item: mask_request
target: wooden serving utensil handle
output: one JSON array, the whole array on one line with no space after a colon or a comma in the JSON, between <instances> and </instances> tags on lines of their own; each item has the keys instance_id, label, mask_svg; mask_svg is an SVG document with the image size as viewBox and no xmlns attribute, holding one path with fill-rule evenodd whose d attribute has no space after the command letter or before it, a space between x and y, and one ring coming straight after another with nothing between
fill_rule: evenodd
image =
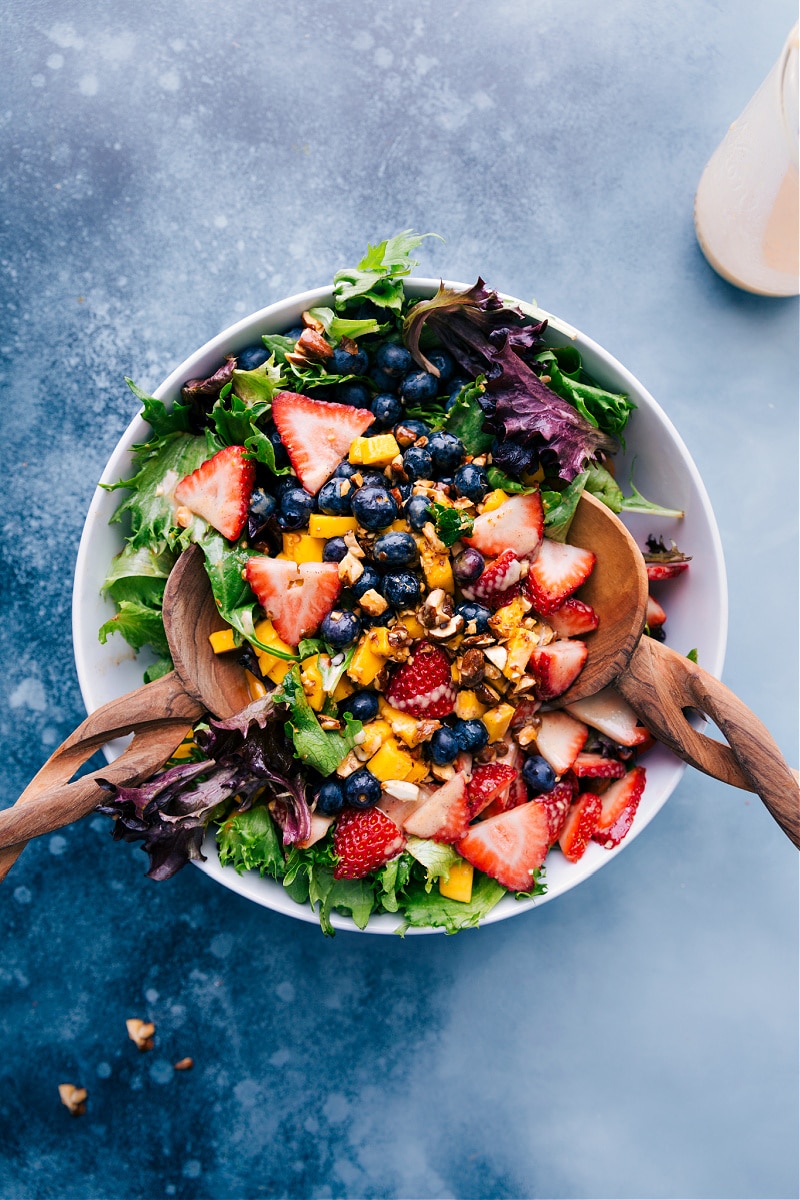
<instances>
[{"instance_id":1,"label":"wooden serving utensil handle","mask_svg":"<svg viewBox=\"0 0 800 1200\"><path fill-rule=\"evenodd\" d=\"M718 680L693 662L652 638L643 637L615 685L659 741L692 766L727 783L758 794L776 821L796 846L800 849L800 794L796 778L767 729L739 698ZM693 728L684 714L687 708L696 709L713 720L728 742L727 746Z\"/></svg>"},{"instance_id":2,"label":"wooden serving utensil handle","mask_svg":"<svg viewBox=\"0 0 800 1200\"><path fill-rule=\"evenodd\" d=\"M91 811L104 797L104 791L97 782L98 777L118 783L140 782L164 764L184 738L203 711L202 706L188 695L174 671L161 678L103 706L88 716L48 759L12 807L0 811L0 882L4 878L28 841L70 823ZM132 743L120 757L107 767L70 782L77 769L105 744L132 731L135 735Z\"/></svg>"}]
</instances>

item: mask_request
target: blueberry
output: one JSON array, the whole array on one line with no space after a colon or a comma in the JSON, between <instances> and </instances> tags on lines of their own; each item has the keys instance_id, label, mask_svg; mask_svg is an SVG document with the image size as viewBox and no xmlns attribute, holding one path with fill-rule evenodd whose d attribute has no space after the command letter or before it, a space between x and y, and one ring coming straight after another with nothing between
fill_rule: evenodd
<instances>
[{"instance_id":1,"label":"blueberry","mask_svg":"<svg viewBox=\"0 0 800 1200\"><path fill-rule=\"evenodd\" d=\"M535 471L538 465L538 459L536 451L531 447L524 446L516 441L507 439L502 441L497 440L492 444L491 451L493 465L505 473L518 479L524 473Z\"/></svg>"},{"instance_id":2,"label":"blueberry","mask_svg":"<svg viewBox=\"0 0 800 1200\"><path fill-rule=\"evenodd\" d=\"M305 330L305 326L301 324L300 326L293 327L285 332L283 336L294 341L298 340Z\"/></svg>"},{"instance_id":3,"label":"blueberry","mask_svg":"<svg viewBox=\"0 0 800 1200\"><path fill-rule=\"evenodd\" d=\"M474 633L486 633L489 629L488 621L492 615L491 611L487 608L475 602L470 601L461 604L456 611L464 617L467 634L473 632L469 627L472 621L475 625Z\"/></svg>"},{"instance_id":4,"label":"blueberry","mask_svg":"<svg viewBox=\"0 0 800 1200\"><path fill-rule=\"evenodd\" d=\"M354 493L351 504L353 514L364 528L372 531L383 530L397 518L397 505L393 497L385 488L374 486L363 486Z\"/></svg>"},{"instance_id":5,"label":"blueberry","mask_svg":"<svg viewBox=\"0 0 800 1200\"><path fill-rule=\"evenodd\" d=\"M354 612L344 609L334 609L323 618L320 627L320 631L322 638L337 650L351 645L361 634L361 622L358 616Z\"/></svg>"},{"instance_id":6,"label":"blueberry","mask_svg":"<svg viewBox=\"0 0 800 1200\"><path fill-rule=\"evenodd\" d=\"M455 724L453 731L458 741L459 747L467 752L474 753L484 748L488 743L488 731L483 721L479 719L472 719L468 720L458 719Z\"/></svg>"},{"instance_id":7,"label":"blueberry","mask_svg":"<svg viewBox=\"0 0 800 1200\"><path fill-rule=\"evenodd\" d=\"M293 489L301 487L298 477L293 474L286 474L277 478L274 484L273 489L279 504L284 494Z\"/></svg>"},{"instance_id":8,"label":"blueberry","mask_svg":"<svg viewBox=\"0 0 800 1200\"><path fill-rule=\"evenodd\" d=\"M349 479L359 471L360 467L351 463L345 458L337 467L333 474L333 478L340 478Z\"/></svg>"},{"instance_id":9,"label":"blueberry","mask_svg":"<svg viewBox=\"0 0 800 1200\"><path fill-rule=\"evenodd\" d=\"M382 535L375 541L373 549L373 561L389 568L413 565L417 560L418 554L416 544L411 534L400 531L392 531Z\"/></svg>"},{"instance_id":10,"label":"blueberry","mask_svg":"<svg viewBox=\"0 0 800 1200\"><path fill-rule=\"evenodd\" d=\"M386 373L385 371L378 367L373 367L369 374L369 378L379 393L391 393L396 392L399 383L399 379Z\"/></svg>"},{"instance_id":11,"label":"blueberry","mask_svg":"<svg viewBox=\"0 0 800 1200\"><path fill-rule=\"evenodd\" d=\"M348 548L343 537L334 537L327 540L322 552L324 562L341 562L348 552Z\"/></svg>"},{"instance_id":12,"label":"blueberry","mask_svg":"<svg viewBox=\"0 0 800 1200\"><path fill-rule=\"evenodd\" d=\"M269 356L269 351L262 343L249 346L244 349L238 354L236 363L237 369L244 371L249 371L254 369L263 364Z\"/></svg>"},{"instance_id":13,"label":"blueberry","mask_svg":"<svg viewBox=\"0 0 800 1200\"><path fill-rule=\"evenodd\" d=\"M377 694L372 691L364 690L355 693L344 701L341 706L341 712L350 714L355 720L363 722L371 721L378 716L379 706Z\"/></svg>"},{"instance_id":14,"label":"blueberry","mask_svg":"<svg viewBox=\"0 0 800 1200\"><path fill-rule=\"evenodd\" d=\"M479 578L485 567L485 560L482 554L473 547L468 547L453 560L453 572L456 582L461 586L472 583Z\"/></svg>"},{"instance_id":15,"label":"blueberry","mask_svg":"<svg viewBox=\"0 0 800 1200\"><path fill-rule=\"evenodd\" d=\"M432 510L430 501L426 496L418 495L412 495L405 505L404 510L405 516L413 530L421 532L426 523L432 520Z\"/></svg>"},{"instance_id":16,"label":"blueberry","mask_svg":"<svg viewBox=\"0 0 800 1200\"><path fill-rule=\"evenodd\" d=\"M413 479L431 479L433 472L433 459L427 448L411 445L403 454L403 464L405 472Z\"/></svg>"},{"instance_id":17,"label":"blueberry","mask_svg":"<svg viewBox=\"0 0 800 1200\"><path fill-rule=\"evenodd\" d=\"M489 488L489 484L486 472L482 467L477 466L473 463L467 463L457 469L454 476L454 484L459 494L476 503L482 500Z\"/></svg>"},{"instance_id":18,"label":"blueberry","mask_svg":"<svg viewBox=\"0 0 800 1200\"><path fill-rule=\"evenodd\" d=\"M277 430L273 424L266 427L266 434L273 447L275 463L276 468L280 469L289 466L290 461L285 447Z\"/></svg>"},{"instance_id":19,"label":"blueberry","mask_svg":"<svg viewBox=\"0 0 800 1200\"><path fill-rule=\"evenodd\" d=\"M452 762L462 748L458 735L453 729L443 726L432 734L429 743L429 755L435 764L444 765Z\"/></svg>"},{"instance_id":20,"label":"blueberry","mask_svg":"<svg viewBox=\"0 0 800 1200\"><path fill-rule=\"evenodd\" d=\"M421 595L421 590L419 578L413 571L400 571L387 574L383 579L383 594L386 600L396 609L411 608L417 604Z\"/></svg>"},{"instance_id":21,"label":"blueberry","mask_svg":"<svg viewBox=\"0 0 800 1200\"><path fill-rule=\"evenodd\" d=\"M400 399L391 393L380 393L372 399L371 410L380 429L386 429L398 422L402 414L402 405Z\"/></svg>"},{"instance_id":22,"label":"blueberry","mask_svg":"<svg viewBox=\"0 0 800 1200\"><path fill-rule=\"evenodd\" d=\"M354 492L354 488L349 480L341 478L332 478L322 486L318 494L317 501L320 511L325 514L339 516L346 516L350 514L351 508L351 498Z\"/></svg>"},{"instance_id":23,"label":"blueberry","mask_svg":"<svg viewBox=\"0 0 800 1200\"><path fill-rule=\"evenodd\" d=\"M522 773L524 781L530 793L537 795L551 791L556 785L556 775L550 764L542 757L538 755L530 755L524 764Z\"/></svg>"},{"instance_id":24,"label":"blueberry","mask_svg":"<svg viewBox=\"0 0 800 1200\"><path fill-rule=\"evenodd\" d=\"M404 504L409 500L412 494L413 485L411 481L396 481L393 486L393 491L399 494L401 502Z\"/></svg>"},{"instance_id":25,"label":"blueberry","mask_svg":"<svg viewBox=\"0 0 800 1200\"><path fill-rule=\"evenodd\" d=\"M265 520L276 510L277 502L274 496L267 492L263 488L257 487L253 490L250 498L249 511L252 515Z\"/></svg>"},{"instance_id":26,"label":"blueberry","mask_svg":"<svg viewBox=\"0 0 800 1200\"><path fill-rule=\"evenodd\" d=\"M414 444L417 439L423 436L428 436L430 432L430 427L424 422L414 419L407 419L399 422L395 427L393 431L396 439L400 447L405 449Z\"/></svg>"},{"instance_id":27,"label":"blueberry","mask_svg":"<svg viewBox=\"0 0 800 1200\"><path fill-rule=\"evenodd\" d=\"M455 361L448 351L444 349L436 349L425 352L425 356L429 362L439 370L439 379L441 383L447 383L453 375L455 368Z\"/></svg>"},{"instance_id":28,"label":"blueberry","mask_svg":"<svg viewBox=\"0 0 800 1200\"><path fill-rule=\"evenodd\" d=\"M302 487L296 486L283 492L279 502L278 521L281 528L288 531L300 529L307 524L314 508L314 498Z\"/></svg>"},{"instance_id":29,"label":"blueberry","mask_svg":"<svg viewBox=\"0 0 800 1200\"><path fill-rule=\"evenodd\" d=\"M400 394L404 402L408 405L424 404L436 398L438 393L439 385L437 378L433 375L426 371L412 371L405 375L400 385Z\"/></svg>"},{"instance_id":30,"label":"blueberry","mask_svg":"<svg viewBox=\"0 0 800 1200\"><path fill-rule=\"evenodd\" d=\"M451 400L455 400L464 387L468 386L471 381L463 377L457 377L449 380L447 388L448 395Z\"/></svg>"},{"instance_id":31,"label":"blueberry","mask_svg":"<svg viewBox=\"0 0 800 1200\"><path fill-rule=\"evenodd\" d=\"M345 805L344 795L341 781L334 779L324 781L315 797L316 802L315 811L325 816L336 816L341 812Z\"/></svg>"},{"instance_id":32,"label":"blueberry","mask_svg":"<svg viewBox=\"0 0 800 1200\"><path fill-rule=\"evenodd\" d=\"M376 569L370 564L364 562L362 575L351 586L351 591L354 597L359 600L368 591L373 590L380 591L382 580Z\"/></svg>"},{"instance_id":33,"label":"blueberry","mask_svg":"<svg viewBox=\"0 0 800 1200\"><path fill-rule=\"evenodd\" d=\"M393 342L385 342L378 348L374 359L376 367L383 371L388 377L398 380L413 368L413 359L411 353L403 346Z\"/></svg>"},{"instance_id":34,"label":"blueberry","mask_svg":"<svg viewBox=\"0 0 800 1200\"><path fill-rule=\"evenodd\" d=\"M359 768L344 780L343 789L346 805L358 809L367 809L375 806L379 801L381 794L381 785L378 779L366 768Z\"/></svg>"},{"instance_id":35,"label":"blueberry","mask_svg":"<svg viewBox=\"0 0 800 1200\"><path fill-rule=\"evenodd\" d=\"M359 466L358 470L360 479L359 487L377 487L383 490L388 490L387 477L377 469L369 470Z\"/></svg>"},{"instance_id":36,"label":"blueberry","mask_svg":"<svg viewBox=\"0 0 800 1200\"><path fill-rule=\"evenodd\" d=\"M360 409L369 409L372 401L372 393L365 384L355 381L349 381L336 386L335 393L337 402Z\"/></svg>"},{"instance_id":37,"label":"blueberry","mask_svg":"<svg viewBox=\"0 0 800 1200\"><path fill-rule=\"evenodd\" d=\"M454 435L442 430L438 430L431 434L428 440L427 449L431 456L438 473L450 474L459 466L466 451L461 440Z\"/></svg>"},{"instance_id":38,"label":"blueberry","mask_svg":"<svg viewBox=\"0 0 800 1200\"><path fill-rule=\"evenodd\" d=\"M342 375L364 375L368 368L368 358L366 352L360 349L356 352L352 353L338 346L334 351L332 358L326 363L326 368L330 373Z\"/></svg>"}]
</instances>

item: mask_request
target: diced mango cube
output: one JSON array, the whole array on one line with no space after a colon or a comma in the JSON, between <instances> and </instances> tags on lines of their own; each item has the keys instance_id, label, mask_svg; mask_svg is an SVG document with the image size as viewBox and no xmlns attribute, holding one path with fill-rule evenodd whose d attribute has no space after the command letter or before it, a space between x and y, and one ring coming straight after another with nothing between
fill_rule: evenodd
<instances>
[{"instance_id":1,"label":"diced mango cube","mask_svg":"<svg viewBox=\"0 0 800 1200\"><path fill-rule=\"evenodd\" d=\"M357 529L357 521L355 517L347 516L335 516L324 514L312 514L309 520L309 535L316 539L327 539L342 536Z\"/></svg>"},{"instance_id":2,"label":"diced mango cube","mask_svg":"<svg viewBox=\"0 0 800 1200\"><path fill-rule=\"evenodd\" d=\"M486 711L486 706L479 701L474 690L464 689L457 692L454 712L457 717L463 720L481 719Z\"/></svg>"},{"instance_id":3,"label":"diced mango cube","mask_svg":"<svg viewBox=\"0 0 800 1200\"><path fill-rule=\"evenodd\" d=\"M418 640L426 637L427 631L418 619L414 613L406 612L400 616L400 623L404 626L412 640Z\"/></svg>"},{"instance_id":4,"label":"diced mango cube","mask_svg":"<svg viewBox=\"0 0 800 1200\"><path fill-rule=\"evenodd\" d=\"M407 520L400 518L391 523L390 531L406 532L410 532L410 526Z\"/></svg>"},{"instance_id":5,"label":"diced mango cube","mask_svg":"<svg viewBox=\"0 0 800 1200\"><path fill-rule=\"evenodd\" d=\"M382 626L378 626L370 629L366 636L374 652L385 657L391 657L393 651L389 641L389 632L387 628Z\"/></svg>"},{"instance_id":6,"label":"diced mango cube","mask_svg":"<svg viewBox=\"0 0 800 1200\"><path fill-rule=\"evenodd\" d=\"M235 649L237 645L233 628L229 628L214 632L209 635L209 641L215 654L220 654Z\"/></svg>"},{"instance_id":7,"label":"diced mango cube","mask_svg":"<svg viewBox=\"0 0 800 1200\"><path fill-rule=\"evenodd\" d=\"M319 654L316 654L302 661L300 668L300 678L305 696L311 708L317 711L321 710L325 701L322 676L319 665Z\"/></svg>"},{"instance_id":8,"label":"diced mango cube","mask_svg":"<svg viewBox=\"0 0 800 1200\"><path fill-rule=\"evenodd\" d=\"M367 637L362 637L355 651L347 673L352 681L359 687L364 687L371 683L378 676L386 662L386 658L377 653Z\"/></svg>"},{"instance_id":9,"label":"diced mango cube","mask_svg":"<svg viewBox=\"0 0 800 1200\"><path fill-rule=\"evenodd\" d=\"M263 682L250 672L246 670L246 680L250 696L253 701L261 699L267 694L267 690Z\"/></svg>"},{"instance_id":10,"label":"diced mango cube","mask_svg":"<svg viewBox=\"0 0 800 1200\"><path fill-rule=\"evenodd\" d=\"M363 725L364 740L358 746L359 757L363 756L370 759L378 752L384 742L392 737L392 728L385 720L376 719Z\"/></svg>"},{"instance_id":11,"label":"diced mango cube","mask_svg":"<svg viewBox=\"0 0 800 1200\"><path fill-rule=\"evenodd\" d=\"M419 548L420 560L429 590L440 588L453 595L455 588L451 560L448 551L440 552L436 550L427 542L421 539L418 544Z\"/></svg>"},{"instance_id":12,"label":"diced mango cube","mask_svg":"<svg viewBox=\"0 0 800 1200\"><path fill-rule=\"evenodd\" d=\"M338 703L352 695L355 690L353 683L347 677L347 675L343 675L336 686L333 693L333 700Z\"/></svg>"},{"instance_id":13,"label":"diced mango cube","mask_svg":"<svg viewBox=\"0 0 800 1200\"><path fill-rule=\"evenodd\" d=\"M409 753L401 747L394 737L384 741L377 753L369 760L368 769L382 782L390 780L405 780L413 768L414 762Z\"/></svg>"},{"instance_id":14,"label":"diced mango cube","mask_svg":"<svg viewBox=\"0 0 800 1200\"><path fill-rule=\"evenodd\" d=\"M533 650L538 644L540 639L537 633L532 630L521 627L515 631L505 644L508 656L502 673L510 680L515 681L520 678L526 669Z\"/></svg>"},{"instance_id":15,"label":"diced mango cube","mask_svg":"<svg viewBox=\"0 0 800 1200\"><path fill-rule=\"evenodd\" d=\"M501 740L506 734L515 711L512 705L506 703L502 703L484 712L482 719L489 733L489 739L490 743Z\"/></svg>"},{"instance_id":16,"label":"diced mango cube","mask_svg":"<svg viewBox=\"0 0 800 1200\"><path fill-rule=\"evenodd\" d=\"M411 783L419 783L429 776L429 767L427 762L423 759L412 759L412 769L406 777L405 781Z\"/></svg>"},{"instance_id":17,"label":"diced mango cube","mask_svg":"<svg viewBox=\"0 0 800 1200\"><path fill-rule=\"evenodd\" d=\"M509 495L503 489L499 488L489 492L484 498L480 510L483 513L492 511L500 507L509 499Z\"/></svg>"},{"instance_id":18,"label":"diced mango cube","mask_svg":"<svg viewBox=\"0 0 800 1200\"><path fill-rule=\"evenodd\" d=\"M400 448L393 434L386 433L370 437L362 437L356 438L350 447L349 460L351 464L358 465L373 466L377 465L386 466L400 453Z\"/></svg>"},{"instance_id":19,"label":"diced mango cube","mask_svg":"<svg viewBox=\"0 0 800 1200\"><path fill-rule=\"evenodd\" d=\"M324 539L300 532L284 532L282 536L283 552L290 560L297 563L316 562L323 562Z\"/></svg>"},{"instance_id":20,"label":"diced mango cube","mask_svg":"<svg viewBox=\"0 0 800 1200\"><path fill-rule=\"evenodd\" d=\"M294 663L270 654L266 651L256 646L256 653L262 672L273 682L279 685ZM281 639L275 630L271 621L267 618L257 623L254 630L256 638L267 646L273 646L277 649L289 654L295 654L294 649Z\"/></svg>"},{"instance_id":21,"label":"diced mango cube","mask_svg":"<svg viewBox=\"0 0 800 1200\"><path fill-rule=\"evenodd\" d=\"M382 718L390 725L390 731L399 737L409 748L413 748L428 740L432 734L440 726L440 722L429 719L418 719L390 705L383 697L379 697L379 708Z\"/></svg>"},{"instance_id":22,"label":"diced mango cube","mask_svg":"<svg viewBox=\"0 0 800 1200\"><path fill-rule=\"evenodd\" d=\"M191 758L195 745L194 741L192 737L188 737L177 747L171 757L177 760L187 760Z\"/></svg>"},{"instance_id":23,"label":"diced mango cube","mask_svg":"<svg viewBox=\"0 0 800 1200\"><path fill-rule=\"evenodd\" d=\"M450 899L466 903L471 901L473 880L473 865L462 860L450 866L448 877L445 881L443 877L439 879L439 890L441 895Z\"/></svg>"},{"instance_id":24,"label":"diced mango cube","mask_svg":"<svg viewBox=\"0 0 800 1200\"><path fill-rule=\"evenodd\" d=\"M509 638L514 632L520 628L523 619L529 610L524 599L520 596L516 596L513 600L497 609L494 614L489 620L490 627L498 639Z\"/></svg>"}]
</instances>

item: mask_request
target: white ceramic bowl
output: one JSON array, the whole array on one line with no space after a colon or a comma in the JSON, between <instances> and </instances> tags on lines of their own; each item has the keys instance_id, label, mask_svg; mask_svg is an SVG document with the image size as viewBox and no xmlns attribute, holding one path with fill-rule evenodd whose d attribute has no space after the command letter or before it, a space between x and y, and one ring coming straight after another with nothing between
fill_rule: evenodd
<instances>
[{"instance_id":1,"label":"white ceramic bowl","mask_svg":"<svg viewBox=\"0 0 800 1200\"><path fill-rule=\"evenodd\" d=\"M624 519L641 546L650 532L672 538L693 559L690 571L664 585L662 595L668 611L667 642L683 654L697 647L700 662L714 675L721 675L727 631L727 589L720 537L707 493L689 452L665 413L635 377L596 343L549 313L548 344L561 344L570 339L581 354L585 369L596 381L613 391L627 393L637 406L626 430L626 452L617 457L617 476L625 490L634 458L636 487L651 500L686 511L682 520L627 514ZM148 657L135 655L120 638L112 637L104 647L97 638L98 627L114 613L113 605L99 594L109 561L123 547L120 526L108 524L124 493L106 491L98 486L90 506L78 551L73 598L73 636L78 678L88 712L140 685ZM487 924L526 912L567 892L631 847L636 837L667 801L685 771L685 765L659 746L646 754L647 786L630 834L612 852L592 844L577 865L570 864L555 850L547 861L547 894L533 902L504 898L482 923ZM211 375L227 353L236 353L259 340L260 334L284 331L297 325L304 309L332 303L331 289L327 286L295 296L268 307L231 326L187 358L153 394L168 404L175 400L185 380ZM294 903L279 883L220 866L212 836L203 844L207 860L197 865L209 876L239 894L280 913L317 923L311 908ZM122 436L103 473L101 483L108 484L131 476L131 446L146 440L149 426L137 415ZM439 280L408 279L405 292L413 298L428 297L438 289ZM371 917L367 932L393 933L400 921L389 914ZM334 914L334 927L355 930L352 919ZM109 761L118 754L124 742L105 748ZM533 314L543 315L520 301L505 297Z\"/></svg>"}]
</instances>

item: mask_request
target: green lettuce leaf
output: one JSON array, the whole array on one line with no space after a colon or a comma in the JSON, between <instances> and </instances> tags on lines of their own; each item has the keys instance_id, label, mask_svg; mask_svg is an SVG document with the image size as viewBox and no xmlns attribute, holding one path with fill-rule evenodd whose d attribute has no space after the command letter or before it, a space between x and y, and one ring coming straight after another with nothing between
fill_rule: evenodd
<instances>
[{"instance_id":1,"label":"green lettuce leaf","mask_svg":"<svg viewBox=\"0 0 800 1200\"><path fill-rule=\"evenodd\" d=\"M163 402L143 392L134 381L126 377L125 381L133 393L143 406L142 415L152 428L154 435L157 439L176 432L186 432L190 429L189 418L192 405L182 402L180 398L175 401L171 408L167 409Z\"/></svg>"},{"instance_id":2,"label":"green lettuce leaf","mask_svg":"<svg viewBox=\"0 0 800 1200\"><path fill-rule=\"evenodd\" d=\"M335 346L344 338L356 341L359 337L380 332L384 327L372 319L350 319L337 315L332 308L318 307L309 310L311 316L320 321L330 342Z\"/></svg>"},{"instance_id":3,"label":"green lettuce leaf","mask_svg":"<svg viewBox=\"0 0 800 1200\"><path fill-rule=\"evenodd\" d=\"M284 872L284 858L280 834L266 806L257 805L242 813L236 813L221 824L217 831L217 843L221 866L231 866L241 875L244 871L258 870L261 876L268 875L279 880Z\"/></svg>"},{"instance_id":4,"label":"green lettuce leaf","mask_svg":"<svg viewBox=\"0 0 800 1200\"><path fill-rule=\"evenodd\" d=\"M175 561L175 554L166 550L157 555L148 547L135 547L127 542L121 552L112 560L101 590L118 603L125 599L137 601L155 606L160 605L166 581Z\"/></svg>"},{"instance_id":5,"label":"green lettuce leaf","mask_svg":"<svg viewBox=\"0 0 800 1200\"><path fill-rule=\"evenodd\" d=\"M333 852L332 839L329 834L325 839L306 850L292 846L287 857L283 883L289 895L298 903L309 903L318 913L321 927L326 936L334 936L335 930L330 919L332 911L338 911L351 916L358 928L364 929L375 906L374 883L370 880L334 880L335 856Z\"/></svg>"},{"instance_id":6,"label":"green lettuce leaf","mask_svg":"<svg viewBox=\"0 0 800 1200\"><path fill-rule=\"evenodd\" d=\"M544 526L546 536L555 541L566 542L572 520L582 493L587 484L588 471L582 471L561 491L543 490L541 494L545 515Z\"/></svg>"},{"instance_id":7,"label":"green lettuce leaf","mask_svg":"<svg viewBox=\"0 0 800 1200\"><path fill-rule=\"evenodd\" d=\"M340 309L355 302L370 301L378 307L400 312L404 296L402 280L418 263L410 257L411 253L426 237L438 235L430 234L417 235L411 230L406 230L374 246L369 246L367 253L355 269L344 269L337 272L334 277L335 307Z\"/></svg>"},{"instance_id":8,"label":"green lettuce leaf","mask_svg":"<svg viewBox=\"0 0 800 1200\"><path fill-rule=\"evenodd\" d=\"M453 847L447 844L411 836L407 839L406 852L415 860L425 868L426 876L424 884L426 892L430 892L434 882L441 878L446 881L449 877L451 867L462 860Z\"/></svg>"},{"instance_id":9,"label":"green lettuce leaf","mask_svg":"<svg viewBox=\"0 0 800 1200\"><path fill-rule=\"evenodd\" d=\"M402 854L386 864L376 872L376 877L378 889L377 898L378 906L387 912L394 913L399 911L402 903L402 892L409 880L413 860L409 854Z\"/></svg>"},{"instance_id":10,"label":"green lettuce leaf","mask_svg":"<svg viewBox=\"0 0 800 1200\"><path fill-rule=\"evenodd\" d=\"M125 599L118 603L118 612L101 626L98 635L101 643L106 644L108 637L114 633L119 633L136 652L149 645L158 655L169 659L169 650L164 629L160 603L155 606L130 599Z\"/></svg>"},{"instance_id":11,"label":"green lettuce leaf","mask_svg":"<svg viewBox=\"0 0 800 1200\"><path fill-rule=\"evenodd\" d=\"M297 756L324 776L332 774L355 745L355 737L362 729L361 722L353 720L345 713L345 731L325 731L321 728L315 712L309 704L303 691L298 667L294 666L285 676L280 688L272 694L276 703L286 703L289 710L289 719L286 725L286 733L292 742Z\"/></svg>"},{"instance_id":12,"label":"green lettuce leaf","mask_svg":"<svg viewBox=\"0 0 800 1200\"><path fill-rule=\"evenodd\" d=\"M197 469L219 446L210 447L208 438L174 431L136 448L137 473L129 480L108 486L108 490L130 489L130 493L112 516L111 523L121 523L127 514L131 528L131 543L134 548L148 547L157 555L177 547L181 532L175 522L175 504L171 494L175 485L185 476Z\"/></svg>"},{"instance_id":13,"label":"green lettuce leaf","mask_svg":"<svg viewBox=\"0 0 800 1200\"><path fill-rule=\"evenodd\" d=\"M495 435L484 430L484 413L477 398L484 391L485 381L483 376L479 376L475 383L465 386L458 394L444 422L444 428L462 441L468 454L475 456L485 453L491 445Z\"/></svg>"},{"instance_id":14,"label":"green lettuce leaf","mask_svg":"<svg viewBox=\"0 0 800 1200\"><path fill-rule=\"evenodd\" d=\"M585 489L598 498L616 514L624 511L645 513L655 515L679 518L684 516L683 510L666 507L650 501L640 493L631 480L629 485L633 494L626 497L616 480L604 466L597 464L589 468Z\"/></svg>"},{"instance_id":15,"label":"green lettuce leaf","mask_svg":"<svg viewBox=\"0 0 800 1200\"><path fill-rule=\"evenodd\" d=\"M511 494L528 494L537 490L537 486L528 486L512 478L496 467L492 466L487 468L487 478L492 489L501 489Z\"/></svg>"},{"instance_id":16,"label":"green lettuce leaf","mask_svg":"<svg viewBox=\"0 0 800 1200\"><path fill-rule=\"evenodd\" d=\"M410 927L432 927L443 928L448 935L477 925L507 893L501 884L477 871L474 877L472 896L469 902L465 903L444 897L436 890L427 891L423 884L411 884L404 894L402 909L405 920L403 927L397 931L401 934Z\"/></svg>"},{"instance_id":17,"label":"green lettuce leaf","mask_svg":"<svg viewBox=\"0 0 800 1200\"><path fill-rule=\"evenodd\" d=\"M549 378L548 385L550 389L571 403L590 424L613 437L617 438L624 447L623 432L635 404L624 394L613 393L583 379L581 356L574 346L564 346L544 351L536 356L536 360L543 365Z\"/></svg>"},{"instance_id":18,"label":"green lettuce leaf","mask_svg":"<svg viewBox=\"0 0 800 1200\"><path fill-rule=\"evenodd\" d=\"M448 547L453 545L461 536L468 536L472 533L474 522L463 510L432 502L431 507L436 533L443 544Z\"/></svg>"}]
</instances>

